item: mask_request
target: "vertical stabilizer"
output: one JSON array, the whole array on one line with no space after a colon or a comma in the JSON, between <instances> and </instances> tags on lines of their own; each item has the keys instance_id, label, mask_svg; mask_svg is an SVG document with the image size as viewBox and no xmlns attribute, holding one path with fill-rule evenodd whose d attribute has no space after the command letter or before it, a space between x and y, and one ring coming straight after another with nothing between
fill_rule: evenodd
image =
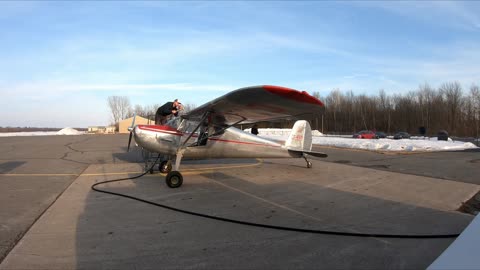
<instances>
[{"instance_id":1,"label":"vertical stabilizer","mask_svg":"<svg viewBox=\"0 0 480 270\"><path fill-rule=\"evenodd\" d=\"M303 120L298 120L300 121L296 121L288 138L285 143L285 147L290 150L303 151L311 151L312 145L312 134L310 125L307 121Z\"/></svg>"}]
</instances>

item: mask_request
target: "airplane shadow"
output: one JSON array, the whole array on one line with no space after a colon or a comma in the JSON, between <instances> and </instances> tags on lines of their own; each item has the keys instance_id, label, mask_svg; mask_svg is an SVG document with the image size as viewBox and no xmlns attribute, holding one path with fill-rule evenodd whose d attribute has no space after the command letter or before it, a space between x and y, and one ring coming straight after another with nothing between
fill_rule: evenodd
<instances>
[{"instance_id":1,"label":"airplane shadow","mask_svg":"<svg viewBox=\"0 0 480 270\"><path fill-rule=\"evenodd\" d=\"M305 268L367 268L371 269L398 268L402 269L425 268L455 239L416 239L364 238L305 234L256 228L206 219L164 209L136 201L89 191L86 197L85 206L76 223L76 269L104 268L181 269L187 268L218 269L226 268L251 269L290 269L300 265ZM432 209L339 190L315 184L315 179L298 180L284 175L255 180L248 175L256 174L257 167L243 172L220 171L185 176L184 185L177 189L170 189L165 186L163 178L147 177L135 180L135 185L111 184L104 189L195 212L259 223L321 230L326 229L338 231L392 234L447 234L461 232L473 218L469 215Z\"/></svg>"},{"instance_id":2,"label":"airplane shadow","mask_svg":"<svg viewBox=\"0 0 480 270\"><path fill-rule=\"evenodd\" d=\"M116 159L130 163L135 163L144 162L144 159L140 148L134 148L127 152L127 147L120 148L124 151L116 152L112 153L113 158Z\"/></svg>"}]
</instances>

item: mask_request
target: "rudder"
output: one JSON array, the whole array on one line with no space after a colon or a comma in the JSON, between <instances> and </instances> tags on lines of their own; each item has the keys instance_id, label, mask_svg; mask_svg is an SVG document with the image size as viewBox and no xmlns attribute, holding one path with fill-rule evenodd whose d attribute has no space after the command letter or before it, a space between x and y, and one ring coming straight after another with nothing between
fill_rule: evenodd
<instances>
[{"instance_id":1,"label":"rudder","mask_svg":"<svg viewBox=\"0 0 480 270\"><path fill-rule=\"evenodd\" d=\"M286 141L285 146L288 150L301 151L311 151L312 145L312 134L310 124L305 120L299 120L295 122L295 123L289 136Z\"/></svg>"}]
</instances>

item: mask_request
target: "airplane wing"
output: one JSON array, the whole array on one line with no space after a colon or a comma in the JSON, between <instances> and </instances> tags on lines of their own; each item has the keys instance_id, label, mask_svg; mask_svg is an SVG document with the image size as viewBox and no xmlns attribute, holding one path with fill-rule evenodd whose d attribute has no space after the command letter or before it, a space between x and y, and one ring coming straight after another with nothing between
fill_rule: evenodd
<instances>
[{"instance_id":1,"label":"airplane wing","mask_svg":"<svg viewBox=\"0 0 480 270\"><path fill-rule=\"evenodd\" d=\"M182 116L182 118L190 120L200 120L204 117L205 113L210 112L209 121L216 125L226 126L238 123L244 124L279 119L297 119L303 116L323 112L323 104L321 101L304 91L302 92L284 87L264 85L242 88L231 92L199 107Z\"/></svg>"}]
</instances>

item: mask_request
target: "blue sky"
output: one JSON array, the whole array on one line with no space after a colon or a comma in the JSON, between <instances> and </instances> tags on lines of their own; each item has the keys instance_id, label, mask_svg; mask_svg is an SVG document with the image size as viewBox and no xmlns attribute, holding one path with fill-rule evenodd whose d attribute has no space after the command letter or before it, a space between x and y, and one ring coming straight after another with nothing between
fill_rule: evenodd
<instances>
[{"instance_id":1,"label":"blue sky","mask_svg":"<svg viewBox=\"0 0 480 270\"><path fill-rule=\"evenodd\" d=\"M128 96L132 104L150 105L159 104L178 98L183 102L199 105L235 89L251 85L274 84L326 95L331 89L352 90L357 94L376 94L382 88L388 93L405 93L426 82L437 88L443 82L458 80L466 89L473 83L480 85L480 2L414 2L349 1L341 2L217 2L132 2L124 1L86 2L76 1L6 2L0 1L0 94L0 126L81 127L110 124L110 115L107 105L107 97L113 95Z\"/></svg>"}]
</instances>

